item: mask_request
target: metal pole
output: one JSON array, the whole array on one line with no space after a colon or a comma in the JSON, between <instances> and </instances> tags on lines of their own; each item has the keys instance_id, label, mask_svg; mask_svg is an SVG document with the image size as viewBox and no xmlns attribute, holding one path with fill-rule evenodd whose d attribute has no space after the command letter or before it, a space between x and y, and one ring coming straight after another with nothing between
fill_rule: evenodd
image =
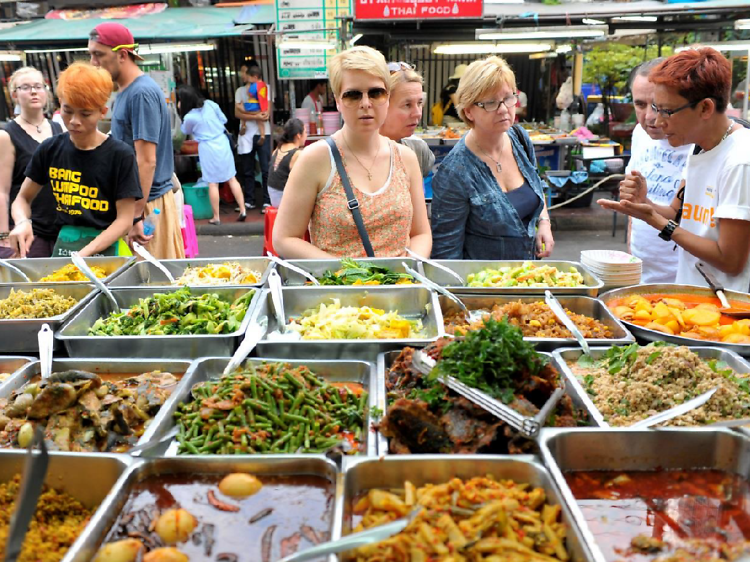
<instances>
[{"instance_id":1,"label":"metal pole","mask_svg":"<svg viewBox=\"0 0 750 562\"><path fill-rule=\"evenodd\" d=\"M746 72L745 84L743 100L743 112L741 117L746 120L748 113L748 94L750 82L750 48L747 53Z\"/></svg>"}]
</instances>

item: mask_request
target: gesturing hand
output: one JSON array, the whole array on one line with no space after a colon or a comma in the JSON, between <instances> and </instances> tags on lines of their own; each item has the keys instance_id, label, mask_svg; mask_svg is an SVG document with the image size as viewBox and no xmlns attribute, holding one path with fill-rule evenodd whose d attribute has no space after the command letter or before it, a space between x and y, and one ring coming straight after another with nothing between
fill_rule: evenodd
<instances>
[{"instance_id":1,"label":"gesturing hand","mask_svg":"<svg viewBox=\"0 0 750 562\"><path fill-rule=\"evenodd\" d=\"M647 182L645 177L639 172L634 170L631 174L626 175L625 179L620 182L619 187L619 195L621 200L639 204L644 204L648 202L647 195Z\"/></svg>"}]
</instances>

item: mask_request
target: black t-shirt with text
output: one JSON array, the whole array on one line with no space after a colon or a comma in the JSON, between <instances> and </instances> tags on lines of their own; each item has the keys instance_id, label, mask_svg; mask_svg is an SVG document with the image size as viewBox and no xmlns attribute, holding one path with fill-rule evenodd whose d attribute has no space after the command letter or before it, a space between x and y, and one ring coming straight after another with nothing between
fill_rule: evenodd
<instances>
[{"instance_id":1,"label":"black t-shirt with text","mask_svg":"<svg viewBox=\"0 0 750 562\"><path fill-rule=\"evenodd\" d=\"M113 223L117 216L116 205L117 200L131 198L142 199L142 192L139 181L135 153L127 144L109 137L97 148L90 150L80 150L70 141L69 132L45 140L35 152L26 170L26 176L41 185L49 184L56 199L59 224L93 228L104 230Z\"/></svg>"}]
</instances>

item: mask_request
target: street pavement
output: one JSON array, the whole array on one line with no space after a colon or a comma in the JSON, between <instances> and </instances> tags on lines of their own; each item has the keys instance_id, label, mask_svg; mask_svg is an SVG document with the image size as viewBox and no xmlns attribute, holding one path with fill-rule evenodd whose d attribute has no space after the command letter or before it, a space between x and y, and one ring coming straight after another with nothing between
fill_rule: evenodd
<instances>
[{"instance_id":1,"label":"street pavement","mask_svg":"<svg viewBox=\"0 0 750 562\"><path fill-rule=\"evenodd\" d=\"M611 224L604 229L594 230L558 230L554 232L555 244L552 260L580 261L580 250L594 249L627 251L626 245L624 241L624 231L619 228L615 237L612 237ZM232 235L228 234L219 236L203 235L198 236L200 252L200 257L226 257L261 256L263 247L263 237L258 235Z\"/></svg>"}]
</instances>

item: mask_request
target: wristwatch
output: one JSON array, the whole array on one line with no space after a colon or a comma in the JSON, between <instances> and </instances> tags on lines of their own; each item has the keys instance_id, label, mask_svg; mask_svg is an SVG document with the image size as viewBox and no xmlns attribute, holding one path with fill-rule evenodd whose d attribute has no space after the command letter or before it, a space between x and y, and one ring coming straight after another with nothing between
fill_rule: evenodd
<instances>
[{"instance_id":1,"label":"wristwatch","mask_svg":"<svg viewBox=\"0 0 750 562\"><path fill-rule=\"evenodd\" d=\"M133 226L144 220L144 214L143 214L138 217L134 218L133 222Z\"/></svg>"},{"instance_id":2,"label":"wristwatch","mask_svg":"<svg viewBox=\"0 0 750 562\"><path fill-rule=\"evenodd\" d=\"M669 220L666 226L660 231L658 235L661 239L666 241L670 241L674 232L678 225L675 221Z\"/></svg>"},{"instance_id":3,"label":"wristwatch","mask_svg":"<svg viewBox=\"0 0 750 562\"><path fill-rule=\"evenodd\" d=\"M0 242L9 238L10 232L0 232Z\"/></svg>"}]
</instances>

